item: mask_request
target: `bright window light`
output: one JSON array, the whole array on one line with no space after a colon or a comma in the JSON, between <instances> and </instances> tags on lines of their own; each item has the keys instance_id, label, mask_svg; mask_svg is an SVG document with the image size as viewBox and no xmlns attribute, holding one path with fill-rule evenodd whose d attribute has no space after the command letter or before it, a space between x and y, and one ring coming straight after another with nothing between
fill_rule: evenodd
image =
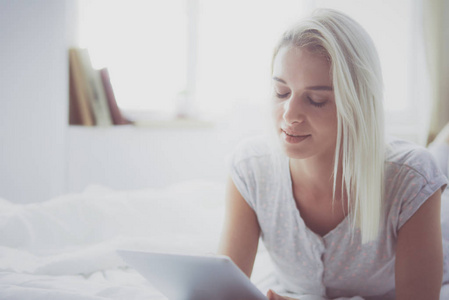
<instances>
[{"instance_id":1,"label":"bright window light","mask_svg":"<svg viewBox=\"0 0 449 300\"><path fill-rule=\"evenodd\" d=\"M293 0L270 1L248 0L243 1L235 0L222 1L216 0L209 1L205 0L200 2L198 40L198 49L199 53L196 102L203 111L216 113L229 110L243 102L245 104L251 103L261 105L268 105L271 83L270 69L274 45L288 25L294 22L307 12L303 1Z\"/></svg>"},{"instance_id":2,"label":"bright window light","mask_svg":"<svg viewBox=\"0 0 449 300\"><path fill-rule=\"evenodd\" d=\"M240 103L247 104L267 105L270 92L270 67L273 47L283 30L300 17L308 14L314 7L328 7L338 9L348 14L361 23L374 40L381 59L385 88L385 107L387 111L399 112L409 108L411 104L411 71L412 5L412 0L378 1L340 0L271 0L267 1L253 0L182 0L160 1L136 0L84 0L81 22L81 46L89 48L95 67L108 66L119 105L123 110L145 110L173 112L178 95L189 94L194 101L189 104L202 114L211 114L227 112Z\"/></svg>"},{"instance_id":3,"label":"bright window light","mask_svg":"<svg viewBox=\"0 0 449 300\"><path fill-rule=\"evenodd\" d=\"M177 95L186 89L187 31L186 27L187 21L185 0L156 1L138 0L86 0L81 2L81 14L80 45L89 49L93 65L97 68L108 66L118 104L124 110L152 110L168 112L173 111Z\"/></svg>"}]
</instances>

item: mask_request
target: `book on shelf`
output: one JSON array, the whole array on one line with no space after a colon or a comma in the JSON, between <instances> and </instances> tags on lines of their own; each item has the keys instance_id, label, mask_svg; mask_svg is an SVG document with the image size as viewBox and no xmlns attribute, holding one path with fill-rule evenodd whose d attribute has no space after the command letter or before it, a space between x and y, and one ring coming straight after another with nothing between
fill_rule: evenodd
<instances>
[{"instance_id":1,"label":"book on shelf","mask_svg":"<svg viewBox=\"0 0 449 300\"><path fill-rule=\"evenodd\" d=\"M93 126L95 123L91 105L90 100L86 92L86 78L84 78L84 73L82 69L81 63L75 49L70 49L69 52L69 118L69 124L74 125L78 125Z\"/></svg>"},{"instance_id":2,"label":"book on shelf","mask_svg":"<svg viewBox=\"0 0 449 300\"><path fill-rule=\"evenodd\" d=\"M119 125L130 124L134 123L125 118L122 114L118 106L113 89L110 78L109 72L107 68L103 68L99 70L102 81L109 109L112 121L114 125Z\"/></svg>"},{"instance_id":3,"label":"book on shelf","mask_svg":"<svg viewBox=\"0 0 449 300\"><path fill-rule=\"evenodd\" d=\"M99 71L93 68L91 62L89 54L87 49L75 48L75 50L78 54L85 77L87 81L86 84L86 91L89 99L90 99L93 112L95 118L95 122L97 126L107 126L112 125L112 120L102 80Z\"/></svg>"},{"instance_id":4,"label":"book on shelf","mask_svg":"<svg viewBox=\"0 0 449 300\"><path fill-rule=\"evenodd\" d=\"M110 78L109 72L107 68L100 69L100 70L93 68L90 58L88 49L76 48L69 48L70 76L70 91L69 114L69 124L74 125L86 125L90 126L94 125L101 126L131 124L133 123L123 116L117 104Z\"/></svg>"}]
</instances>

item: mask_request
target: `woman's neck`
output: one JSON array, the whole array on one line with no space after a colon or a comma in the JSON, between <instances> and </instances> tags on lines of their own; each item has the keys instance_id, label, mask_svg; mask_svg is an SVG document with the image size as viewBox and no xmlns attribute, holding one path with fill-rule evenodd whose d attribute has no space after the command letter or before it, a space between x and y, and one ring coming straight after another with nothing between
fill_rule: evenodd
<instances>
[{"instance_id":1,"label":"woman's neck","mask_svg":"<svg viewBox=\"0 0 449 300\"><path fill-rule=\"evenodd\" d=\"M333 159L326 159L314 157L315 158L301 159L291 159L289 160L293 189L298 192L299 191L308 198L328 200L332 200L333 194L333 188L334 180L333 176L334 166ZM341 193L341 172L339 167L337 178L335 194L337 201L340 197Z\"/></svg>"}]
</instances>

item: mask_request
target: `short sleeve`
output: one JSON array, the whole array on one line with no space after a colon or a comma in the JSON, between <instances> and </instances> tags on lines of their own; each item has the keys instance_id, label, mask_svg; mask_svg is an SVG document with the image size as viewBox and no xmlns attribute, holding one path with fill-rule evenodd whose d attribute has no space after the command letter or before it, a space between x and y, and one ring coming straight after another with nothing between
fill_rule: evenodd
<instances>
[{"instance_id":1,"label":"short sleeve","mask_svg":"<svg viewBox=\"0 0 449 300\"><path fill-rule=\"evenodd\" d=\"M258 201L257 200L261 195L261 189L263 185L268 183L268 179L266 177L269 172L271 152L270 148L264 136L248 139L238 144L232 154L228 158L228 172L236 187L242 196L254 211L256 211Z\"/></svg>"},{"instance_id":2,"label":"short sleeve","mask_svg":"<svg viewBox=\"0 0 449 300\"><path fill-rule=\"evenodd\" d=\"M248 166L247 160L238 160L238 153L234 152L231 156L229 160L229 172L230 176L234 183L237 189L245 200L250 206L255 211L255 201L251 195L251 191L254 186L254 175L251 170Z\"/></svg>"},{"instance_id":3,"label":"short sleeve","mask_svg":"<svg viewBox=\"0 0 449 300\"><path fill-rule=\"evenodd\" d=\"M437 165L433 156L425 149L417 148L410 153L405 163L401 166L397 176L399 183L402 187L400 190L401 194L396 197L401 199L398 221L398 230L410 219L427 199L439 189L443 192L447 184L447 180Z\"/></svg>"}]
</instances>

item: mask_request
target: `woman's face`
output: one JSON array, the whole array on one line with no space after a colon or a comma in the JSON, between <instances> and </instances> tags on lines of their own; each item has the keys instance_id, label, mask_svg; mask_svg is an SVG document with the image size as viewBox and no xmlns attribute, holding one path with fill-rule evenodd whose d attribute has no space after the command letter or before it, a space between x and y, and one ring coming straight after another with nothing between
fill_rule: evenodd
<instances>
[{"instance_id":1,"label":"woman's face","mask_svg":"<svg viewBox=\"0 0 449 300\"><path fill-rule=\"evenodd\" d=\"M309 52L307 49L290 46L281 48L275 58L273 69L273 93L274 105L273 110L275 121L276 131L282 147L288 157L296 159L303 159L315 156L333 159L335 148L337 132L337 116L332 81L330 73L330 64L325 56Z\"/></svg>"}]
</instances>

